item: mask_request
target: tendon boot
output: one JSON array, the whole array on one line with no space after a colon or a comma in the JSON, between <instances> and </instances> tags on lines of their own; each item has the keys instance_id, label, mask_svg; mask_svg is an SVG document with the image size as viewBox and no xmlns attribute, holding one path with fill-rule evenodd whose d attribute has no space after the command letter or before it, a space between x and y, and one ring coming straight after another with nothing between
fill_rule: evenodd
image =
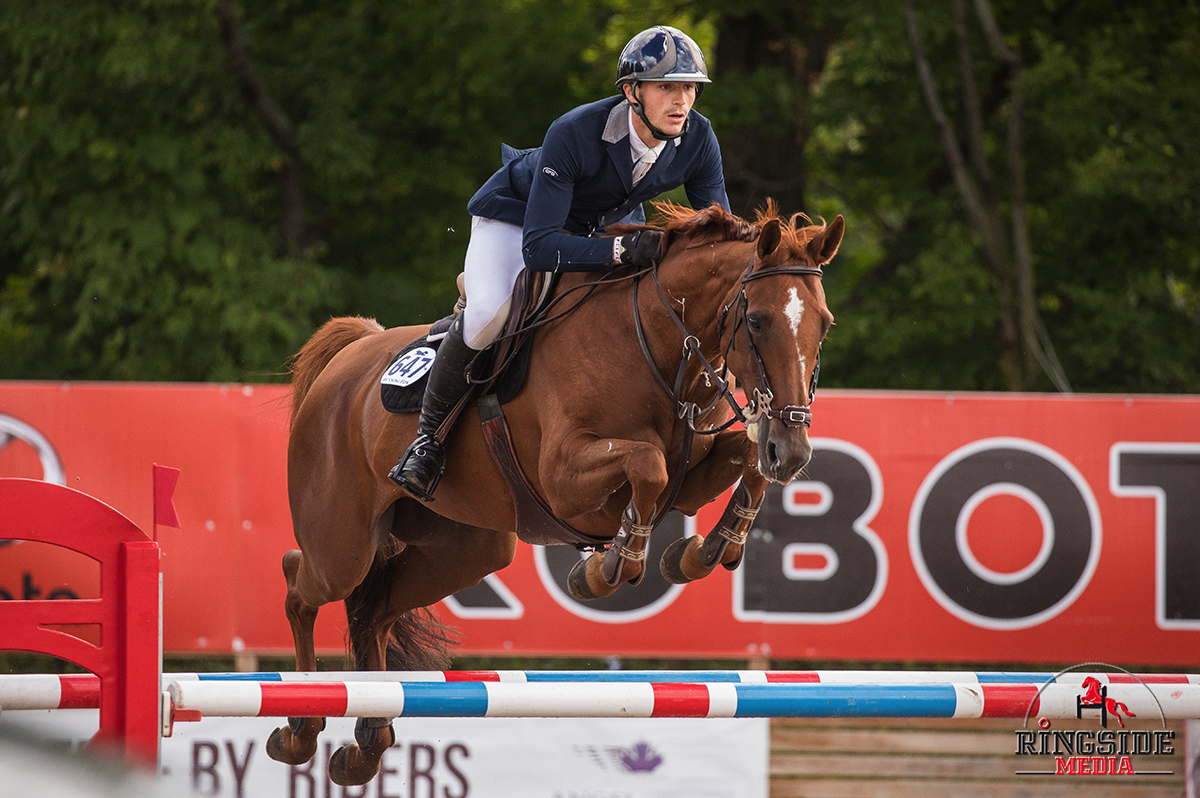
<instances>
[{"instance_id":1,"label":"tendon boot","mask_svg":"<svg viewBox=\"0 0 1200 798\"><path fill-rule=\"evenodd\" d=\"M387 476L415 497L427 502L433 500L433 495L445 466L445 447L438 434L440 428L469 389L465 370L479 352L466 345L463 337L461 317L452 327L440 344L427 380L418 426L418 435L399 462ZM441 434L443 439L448 430L443 430Z\"/></svg>"}]
</instances>

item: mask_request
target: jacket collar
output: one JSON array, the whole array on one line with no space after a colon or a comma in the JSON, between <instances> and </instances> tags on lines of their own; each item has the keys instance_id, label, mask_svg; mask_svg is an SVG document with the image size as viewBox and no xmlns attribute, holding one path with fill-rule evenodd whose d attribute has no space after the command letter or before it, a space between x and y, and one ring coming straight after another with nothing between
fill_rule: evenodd
<instances>
[{"instance_id":1,"label":"jacket collar","mask_svg":"<svg viewBox=\"0 0 1200 798\"><path fill-rule=\"evenodd\" d=\"M627 100L622 100L611 109L601 139L608 144L614 144L627 138L629 134L628 122L629 104Z\"/></svg>"},{"instance_id":2,"label":"jacket collar","mask_svg":"<svg viewBox=\"0 0 1200 798\"><path fill-rule=\"evenodd\" d=\"M628 100L622 100L610 110L602 135L602 139L605 143L612 144L625 140L629 134L629 124L628 120L630 108ZM676 148L681 144L682 135L672 140Z\"/></svg>"}]
</instances>

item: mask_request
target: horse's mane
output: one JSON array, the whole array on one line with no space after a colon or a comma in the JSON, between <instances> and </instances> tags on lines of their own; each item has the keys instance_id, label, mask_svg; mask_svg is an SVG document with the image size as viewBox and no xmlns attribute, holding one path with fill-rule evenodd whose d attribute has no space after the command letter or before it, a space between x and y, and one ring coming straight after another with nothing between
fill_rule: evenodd
<instances>
[{"instance_id":1,"label":"horse's mane","mask_svg":"<svg viewBox=\"0 0 1200 798\"><path fill-rule=\"evenodd\" d=\"M664 222L659 228L665 231L669 239L679 236L685 237L689 243L696 244L718 241L756 241L764 224L774 220L781 221L782 251L799 254L814 234L823 228L813 225L808 216L798 212L786 218L780 215L777 204L769 198L765 207L758 209L753 224L725 210L716 204L699 211L670 202L659 202L651 203Z\"/></svg>"}]
</instances>

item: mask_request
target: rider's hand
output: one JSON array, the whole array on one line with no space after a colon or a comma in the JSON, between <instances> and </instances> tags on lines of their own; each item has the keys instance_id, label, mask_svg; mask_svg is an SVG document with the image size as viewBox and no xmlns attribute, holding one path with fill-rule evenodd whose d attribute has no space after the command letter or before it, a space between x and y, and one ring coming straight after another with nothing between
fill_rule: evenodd
<instances>
[{"instance_id":1,"label":"rider's hand","mask_svg":"<svg viewBox=\"0 0 1200 798\"><path fill-rule=\"evenodd\" d=\"M621 236L619 240L620 263L631 265L640 268L646 268L657 265L662 260L662 253L660 249L663 232L656 230L644 230L638 232Z\"/></svg>"}]
</instances>

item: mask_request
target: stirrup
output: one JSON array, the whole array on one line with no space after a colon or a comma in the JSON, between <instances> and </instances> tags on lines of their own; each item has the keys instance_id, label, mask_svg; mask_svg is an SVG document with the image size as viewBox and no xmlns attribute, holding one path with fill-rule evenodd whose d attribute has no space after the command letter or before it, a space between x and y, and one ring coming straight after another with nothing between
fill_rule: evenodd
<instances>
[{"instance_id":1,"label":"stirrup","mask_svg":"<svg viewBox=\"0 0 1200 798\"><path fill-rule=\"evenodd\" d=\"M391 480L415 497L425 502L431 502L445 467L445 451L443 445L434 438L420 434L397 464L392 468L388 475ZM433 474L427 474L431 469Z\"/></svg>"}]
</instances>

